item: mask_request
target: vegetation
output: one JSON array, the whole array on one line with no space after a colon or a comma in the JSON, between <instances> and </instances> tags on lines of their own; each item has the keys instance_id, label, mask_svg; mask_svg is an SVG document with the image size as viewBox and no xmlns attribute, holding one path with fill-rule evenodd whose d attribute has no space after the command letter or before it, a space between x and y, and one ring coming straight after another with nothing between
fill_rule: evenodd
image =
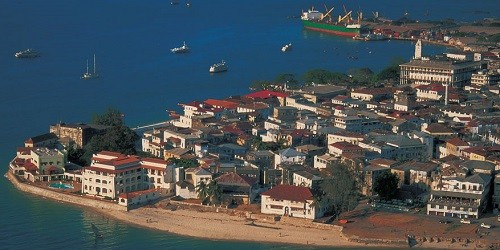
<instances>
[{"instance_id":1,"label":"vegetation","mask_svg":"<svg viewBox=\"0 0 500 250\"><path fill-rule=\"evenodd\" d=\"M212 180L207 184L202 181L196 187L196 192L198 193L198 197L201 201L202 204L206 203L208 199L209 204L216 204L220 202L222 198L222 189L220 185L219 186L216 180Z\"/></svg>"},{"instance_id":2,"label":"vegetation","mask_svg":"<svg viewBox=\"0 0 500 250\"><path fill-rule=\"evenodd\" d=\"M349 77L346 74L337 72L332 72L322 69L314 69L305 73L302 77L306 85L315 84L338 84L347 81Z\"/></svg>"},{"instance_id":3,"label":"vegetation","mask_svg":"<svg viewBox=\"0 0 500 250\"><path fill-rule=\"evenodd\" d=\"M287 148L286 142L284 139L280 139L277 143L275 142L263 142L261 138L256 136L255 136L252 141L252 143L251 148L255 150L269 150L274 151Z\"/></svg>"},{"instance_id":4,"label":"vegetation","mask_svg":"<svg viewBox=\"0 0 500 250\"><path fill-rule=\"evenodd\" d=\"M67 153L68 161L76 164L81 166L86 165L86 162L82 160L82 156L84 155L85 151L82 149L77 149L74 147L69 147Z\"/></svg>"},{"instance_id":5,"label":"vegetation","mask_svg":"<svg viewBox=\"0 0 500 250\"><path fill-rule=\"evenodd\" d=\"M397 175L388 171L377 177L374 184L374 190L382 199L389 200L395 198L398 192L398 187L399 179Z\"/></svg>"},{"instance_id":6,"label":"vegetation","mask_svg":"<svg viewBox=\"0 0 500 250\"><path fill-rule=\"evenodd\" d=\"M285 83L288 89L298 89L304 86L307 86L315 84L321 84L326 85L330 84L335 85L355 87L375 87L384 82L399 82L399 65L405 62L404 58L398 57L391 59L389 66L376 73L368 68L358 68L350 69L347 74L340 72L333 72L323 69L313 69L306 72L302 77L303 83L300 83L295 77L295 75L288 73L278 75L274 81L262 80L258 80L253 82L250 87L253 90L257 91L269 89L284 89ZM493 35L492 38L485 38L490 40L500 39Z\"/></svg>"},{"instance_id":7,"label":"vegetation","mask_svg":"<svg viewBox=\"0 0 500 250\"><path fill-rule=\"evenodd\" d=\"M222 198L222 188L217 182L217 180L211 180L209 184L207 185L208 189L208 193L211 205L212 204L216 204L221 202Z\"/></svg>"},{"instance_id":8,"label":"vegetation","mask_svg":"<svg viewBox=\"0 0 500 250\"><path fill-rule=\"evenodd\" d=\"M107 112L102 114L94 114L92 118L91 123L94 124L108 126L122 126L123 124L123 114L117 109L111 107L109 108L108 108Z\"/></svg>"},{"instance_id":9,"label":"vegetation","mask_svg":"<svg viewBox=\"0 0 500 250\"><path fill-rule=\"evenodd\" d=\"M103 134L93 136L89 143L85 146L83 155L80 158L81 161L88 165L93 154L105 150L118 152L127 155L135 155L137 152L135 148L136 141L140 138L133 130L123 124L122 117L122 113L116 109L110 108L106 113L94 115L92 122L95 124L109 126Z\"/></svg>"},{"instance_id":10,"label":"vegetation","mask_svg":"<svg viewBox=\"0 0 500 250\"><path fill-rule=\"evenodd\" d=\"M182 159L170 158L169 161L179 167L188 168L196 167L199 165L197 160L195 159Z\"/></svg>"},{"instance_id":11,"label":"vegetation","mask_svg":"<svg viewBox=\"0 0 500 250\"><path fill-rule=\"evenodd\" d=\"M198 197L201 201L202 205L204 203L209 196L208 187L205 182L201 181L196 187L196 191L198 195Z\"/></svg>"},{"instance_id":12,"label":"vegetation","mask_svg":"<svg viewBox=\"0 0 500 250\"><path fill-rule=\"evenodd\" d=\"M328 166L327 171L331 172L331 177L324 180L320 185L321 191L317 200L322 200L331 209L330 211L336 219L341 213L349 211L357 207L359 195L357 179L353 172L349 170L347 166L343 164Z\"/></svg>"},{"instance_id":13,"label":"vegetation","mask_svg":"<svg viewBox=\"0 0 500 250\"><path fill-rule=\"evenodd\" d=\"M295 75L290 73L286 73L284 74L280 74L280 75L276 77L275 82L283 84L286 84L286 88L289 89L296 89L300 87L299 82L295 79Z\"/></svg>"}]
</instances>

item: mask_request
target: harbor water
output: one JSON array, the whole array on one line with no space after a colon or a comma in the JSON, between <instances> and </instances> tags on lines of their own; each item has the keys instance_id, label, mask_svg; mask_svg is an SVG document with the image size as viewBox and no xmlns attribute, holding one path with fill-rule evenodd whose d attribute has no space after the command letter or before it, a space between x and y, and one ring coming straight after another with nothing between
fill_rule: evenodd
<instances>
[{"instance_id":1,"label":"harbor water","mask_svg":"<svg viewBox=\"0 0 500 250\"><path fill-rule=\"evenodd\" d=\"M362 10L366 16L374 10L391 19L399 19L407 10L414 19L441 19L449 17L459 21L468 21L497 16L500 11L496 1L473 2L464 0L420 1L293 1L278 0L274 1L180 0L178 5L171 5L169 1L91 0L87 1L65 0L42 1L38 0L16 1L0 0L0 113L0 164L5 171L16 150L29 137L48 132L49 125L59 122L89 122L93 114L103 112L109 107L114 107L124 112L126 124L132 127L164 121L168 116L166 110L178 109L177 103L246 94L252 81L271 80L281 73L294 73L298 79L308 70L320 68L332 71L346 72L350 69L369 67L375 72L385 68L396 56L409 60L413 53L413 43L404 41L363 42L304 30L298 16L313 4L323 12L325 2L328 6L336 5L334 16L343 14L342 4L354 11ZM288 249L303 248L289 245L207 240L174 235L131 226L82 208L40 198L17 191L4 177L0 179L0 249L87 249L91 248L134 249L145 247L156 249ZM92 62L95 53L99 79L80 80L86 69L86 60ZM31 47L40 53L40 57L32 59L16 59L14 53ZM210 75L209 66L222 60L226 62L229 71ZM443 53L447 47L424 45L423 54ZM191 53L173 54L169 49L181 46L185 40ZM93 222L105 237L95 241L91 226ZM293 50L283 54L281 47L289 43L293 43Z\"/></svg>"}]
</instances>

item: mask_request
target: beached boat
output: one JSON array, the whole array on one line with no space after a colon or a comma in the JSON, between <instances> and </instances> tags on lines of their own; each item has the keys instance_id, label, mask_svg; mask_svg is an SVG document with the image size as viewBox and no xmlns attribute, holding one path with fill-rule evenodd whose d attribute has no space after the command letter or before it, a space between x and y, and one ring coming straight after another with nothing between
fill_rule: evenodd
<instances>
[{"instance_id":1,"label":"beached boat","mask_svg":"<svg viewBox=\"0 0 500 250\"><path fill-rule=\"evenodd\" d=\"M28 49L26 50L17 52L16 54L15 52L15 57L18 58L35 58L40 56L38 52L37 52L32 49Z\"/></svg>"},{"instance_id":2,"label":"beached boat","mask_svg":"<svg viewBox=\"0 0 500 250\"><path fill-rule=\"evenodd\" d=\"M171 49L171 52L174 53L186 53L190 51L190 48L186 45L185 41L182 46L174 48Z\"/></svg>"},{"instance_id":3,"label":"beached boat","mask_svg":"<svg viewBox=\"0 0 500 250\"><path fill-rule=\"evenodd\" d=\"M89 68L88 59L87 62L86 73L83 74L81 78L82 79L86 80L87 79L98 78L99 76L96 71L96 58L94 53L94 60L93 73L91 72L89 72Z\"/></svg>"},{"instance_id":4,"label":"beached boat","mask_svg":"<svg viewBox=\"0 0 500 250\"><path fill-rule=\"evenodd\" d=\"M353 37L362 33L364 30L361 25L362 15L360 11L356 20L352 18L352 11L347 12L344 7L345 15L343 16L339 16L336 22L331 19L331 14L334 8L333 7L325 14L318 11L313 8L305 12L303 12L301 17L303 24L306 29L342 36Z\"/></svg>"},{"instance_id":5,"label":"beached boat","mask_svg":"<svg viewBox=\"0 0 500 250\"><path fill-rule=\"evenodd\" d=\"M388 36L381 34L377 34L371 33L369 34L363 34L357 35L354 37L353 38L354 40L371 41L379 41L388 40L389 38Z\"/></svg>"},{"instance_id":6,"label":"beached boat","mask_svg":"<svg viewBox=\"0 0 500 250\"><path fill-rule=\"evenodd\" d=\"M227 71L228 69L227 65L226 65L224 60L223 60L219 63L214 64L210 67L209 72L211 73L215 73Z\"/></svg>"},{"instance_id":7,"label":"beached boat","mask_svg":"<svg viewBox=\"0 0 500 250\"><path fill-rule=\"evenodd\" d=\"M292 48L292 44L290 43L285 45L284 45L281 50L283 51L281 52L286 52L291 50Z\"/></svg>"}]
</instances>

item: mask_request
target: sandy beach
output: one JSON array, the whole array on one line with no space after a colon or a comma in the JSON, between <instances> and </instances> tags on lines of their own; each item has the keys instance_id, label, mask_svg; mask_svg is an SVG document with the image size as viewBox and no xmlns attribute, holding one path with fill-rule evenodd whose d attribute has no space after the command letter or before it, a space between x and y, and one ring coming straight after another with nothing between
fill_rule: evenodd
<instances>
[{"instance_id":1,"label":"sandy beach","mask_svg":"<svg viewBox=\"0 0 500 250\"><path fill-rule=\"evenodd\" d=\"M322 246L341 246L346 247L367 246L364 244L350 242L340 236L340 231L334 228L328 229L297 226L280 222L266 222L258 220L252 221L245 218L246 217L233 216L224 213L204 212L180 209L173 211L167 209L144 207L125 212L123 211L99 211L118 220L144 227L150 228L181 235L218 240L226 240L268 242Z\"/></svg>"}]
</instances>

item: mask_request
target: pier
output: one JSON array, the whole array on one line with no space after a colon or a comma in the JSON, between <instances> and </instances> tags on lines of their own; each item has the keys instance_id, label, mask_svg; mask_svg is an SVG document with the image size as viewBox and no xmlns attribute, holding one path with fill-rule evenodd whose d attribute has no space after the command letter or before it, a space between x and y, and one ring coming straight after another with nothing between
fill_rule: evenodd
<instances>
[{"instance_id":1,"label":"pier","mask_svg":"<svg viewBox=\"0 0 500 250\"><path fill-rule=\"evenodd\" d=\"M151 124L141 126L137 126L137 127L131 129L137 132L144 131L151 128L161 127L167 125L171 123L170 121L166 121L162 122Z\"/></svg>"}]
</instances>

